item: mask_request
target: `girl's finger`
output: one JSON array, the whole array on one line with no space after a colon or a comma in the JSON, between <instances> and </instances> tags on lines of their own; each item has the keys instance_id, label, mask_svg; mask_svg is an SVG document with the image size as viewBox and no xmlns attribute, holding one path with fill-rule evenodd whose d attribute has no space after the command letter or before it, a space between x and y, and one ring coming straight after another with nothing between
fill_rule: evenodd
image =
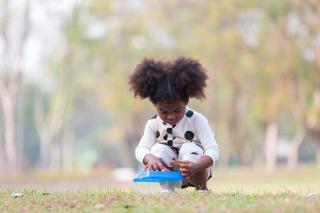
<instances>
[{"instance_id":1,"label":"girl's finger","mask_svg":"<svg viewBox=\"0 0 320 213\"><path fill-rule=\"evenodd\" d=\"M187 164L185 164L184 167L185 168L187 169L191 167L191 164L189 163Z\"/></svg>"},{"instance_id":2,"label":"girl's finger","mask_svg":"<svg viewBox=\"0 0 320 213\"><path fill-rule=\"evenodd\" d=\"M188 163L186 163L181 166L181 167L185 169L191 168L189 167L192 166Z\"/></svg>"},{"instance_id":3,"label":"girl's finger","mask_svg":"<svg viewBox=\"0 0 320 213\"><path fill-rule=\"evenodd\" d=\"M180 171L186 172L190 170L187 168L180 168Z\"/></svg>"},{"instance_id":4,"label":"girl's finger","mask_svg":"<svg viewBox=\"0 0 320 213\"><path fill-rule=\"evenodd\" d=\"M162 169L160 164L157 164L157 170L161 171Z\"/></svg>"},{"instance_id":5,"label":"girl's finger","mask_svg":"<svg viewBox=\"0 0 320 213\"><path fill-rule=\"evenodd\" d=\"M154 164L151 164L147 167L149 167L149 170L153 171L154 170L153 165Z\"/></svg>"},{"instance_id":6,"label":"girl's finger","mask_svg":"<svg viewBox=\"0 0 320 213\"><path fill-rule=\"evenodd\" d=\"M160 163L158 165L160 169L160 171L163 171L168 170L162 165L164 164Z\"/></svg>"},{"instance_id":7,"label":"girl's finger","mask_svg":"<svg viewBox=\"0 0 320 213\"><path fill-rule=\"evenodd\" d=\"M157 164L152 164L153 171L156 171L157 169Z\"/></svg>"},{"instance_id":8,"label":"girl's finger","mask_svg":"<svg viewBox=\"0 0 320 213\"><path fill-rule=\"evenodd\" d=\"M189 176L189 172L185 171L183 171L180 173L184 176Z\"/></svg>"},{"instance_id":9,"label":"girl's finger","mask_svg":"<svg viewBox=\"0 0 320 213\"><path fill-rule=\"evenodd\" d=\"M164 167L162 163L160 162L158 162L158 167L160 171L164 170Z\"/></svg>"},{"instance_id":10,"label":"girl's finger","mask_svg":"<svg viewBox=\"0 0 320 213\"><path fill-rule=\"evenodd\" d=\"M153 164L152 167L153 165L153 171L157 171L158 169L158 168L157 164Z\"/></svg>"}]
</instances>

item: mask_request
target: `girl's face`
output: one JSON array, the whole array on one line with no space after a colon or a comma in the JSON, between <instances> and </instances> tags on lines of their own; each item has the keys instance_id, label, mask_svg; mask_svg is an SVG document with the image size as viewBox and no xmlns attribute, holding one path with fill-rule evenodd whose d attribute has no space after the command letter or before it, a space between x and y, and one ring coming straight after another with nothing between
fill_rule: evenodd
<instances>
[{"instance_id":1,"label":"girl's face","mask_svg":"<svg viewBox=\"0 0 320 213\"><path fill-rule=\"evenodd\" d=\"M172 102L158 102L155 104L158 114L163 121L172 125L176 124L181 119L182 119L185 114L186 106L189 103L187 103L183 101L176 101Z\"/></svg>"}]
</instances>

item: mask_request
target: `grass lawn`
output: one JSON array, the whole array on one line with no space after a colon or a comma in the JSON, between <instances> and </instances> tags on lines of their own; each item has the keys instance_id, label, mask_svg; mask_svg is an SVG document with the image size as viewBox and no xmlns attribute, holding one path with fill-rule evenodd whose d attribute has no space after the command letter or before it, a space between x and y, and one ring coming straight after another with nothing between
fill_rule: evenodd
<instances>
[{"instance_id":1,"label":"grass lawn","mask_svg":"<svg viewBox=\"0 0 320 213\"><path fill-rule=\"evenodd\" d=\"M238 192L201 194L194 191L183 191L167 195L159 195L155 194L149 195L126 191L118 190L107 190L103 191L89 190L68 192L54 192L52 193L29 190L23 190L23 196L17 198L9 196L11 191L4 191L0 193L0 207L1 212L176 212L271 212L320 212L320 195L312 194L305 196L300 194L287 192L274 194L270 193L258 194L253 193L245 194Z\"/></svg>"},{"instance_id":2,"label":"grass lawn","mask_svg":"<svg viewBox=\"0 0 320 213\"><path fill-rule=\"evenodd\" d=\"M54 190L54 188L45 188L38 183L39 187L24 185L20 185L20 189L13 187L0 188L0 212L163 212L167 213L172 212L275 212L320 212L320 173L319 168L312 166L300 168L294 171L288 171L284 169L271 173L262 172L258 169L246 168L216 169L214 179L210 180L209 188L211 188L211 192L207 194L199 193L190 188L166 195L158 194L153 190L147 191L141 193L142 186L128 183L115 185L110 182L106 183L102 182L98 185L81 186L77 189ZM13 192L21 192L23 195L14 196Z\"/></svg>"}]
</instances>

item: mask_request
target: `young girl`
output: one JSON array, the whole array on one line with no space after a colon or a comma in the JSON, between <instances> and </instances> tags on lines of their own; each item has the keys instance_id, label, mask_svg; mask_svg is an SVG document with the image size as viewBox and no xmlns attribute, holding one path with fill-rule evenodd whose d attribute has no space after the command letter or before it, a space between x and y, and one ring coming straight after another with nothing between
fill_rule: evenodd
<instances>
[{"instance_id":1,"label":"young girl","mask_svg":"<svg viewBox=\"0 0 320 213\"><path fill-rule=\"evenodd\" d=\"M173 170L172 163L175 159L180 161L179 169L185 180L182 185L182 188L192 186L199 190L207 191L207 180L211 177L212 169L219 157L218 146L206 119L203 115L188 107L189 98L193 97L200 99L205 98L204 91L206 84L207 75L205 70L198 61L190 58L180 57L173 61L159 61L151 59L145 59L138 65L129 79L129 84L135 95L143 99L148 97L154 105L157 111L156 115L146 123L144 133L135 151L136 159L144 164L146 170Z\"/></svg>"}]
</instances>

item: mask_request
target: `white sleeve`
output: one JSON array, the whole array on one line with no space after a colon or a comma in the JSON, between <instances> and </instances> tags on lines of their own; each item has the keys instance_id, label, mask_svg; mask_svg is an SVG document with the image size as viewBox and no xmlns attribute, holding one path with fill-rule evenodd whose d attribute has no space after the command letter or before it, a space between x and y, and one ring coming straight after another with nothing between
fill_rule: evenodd
<instances>
[{"instance_id":1,"label":"white sleeve","mask_svg":"<svg viewBox=\"0 0 320 213\"><path fill-rule=\"evenodd\" d=\"M150 153L151 148L156 142L156 131L154 127L154 125L156 121L154 120L150 120L146 123L143 135L138 145L135 150L135 155L137 160L143 164L143 160L146 155Z\"/></svg>"},{"instance_id":2,"label":"white sleeve","mask_svg":"<svg viewBox=\"0 0 320 213\"><path fill-rule=\"evenodd\" d=\"M204 151L204 155L206 155L210 157L213 161L215 163L219 158L219 148L214 136L214 135L210 127L206 118L200 114L195 119L195 129L197 134L200 141L203 146L205 153Z\"/></svg>"}]
</instances>

